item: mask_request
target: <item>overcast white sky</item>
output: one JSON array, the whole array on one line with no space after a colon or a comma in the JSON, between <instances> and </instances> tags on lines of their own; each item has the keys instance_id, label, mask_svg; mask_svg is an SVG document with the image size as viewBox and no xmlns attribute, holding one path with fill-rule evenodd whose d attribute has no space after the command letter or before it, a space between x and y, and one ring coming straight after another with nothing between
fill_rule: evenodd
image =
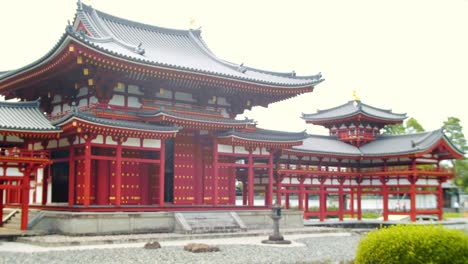
<instances>
[{"instance_id":1,"label":"overcast white sky","mask_svg":"<svg viewBox=\"0 0 468 264\"><path fill-rule=\"evenodd\" d=\"M218 57L234 62L269 70L289 72L295 70L298 75L310 75L321 71L326 80L311 93L271 105L267 108L257 108L244 114L258 121L260 127L293 131L307 130L313 133L325 133L322 129L306 125L299 117L302 112L308 113L342 104L352 99L352 93L355 88L363 102L375 106L393 110L398 113L406 112L410 116L415 118L428 130L438 129L449 115L461 118L465 136L468 132L468 0L399 0L385 1L371 0L337 1L333 0L313 1L237 0L233 1L84 0L83 2L107 13L149 24L172 28L186 29L190 27L190 19L195 18L196 27L202 26L202 36L212 50ZM34 61L50 50L64 32L68 20L72 21L76 10L76 0L15 0L2 2L0 20L1 30L0 71L18 68Z\"/></svg>"}]
</instances>

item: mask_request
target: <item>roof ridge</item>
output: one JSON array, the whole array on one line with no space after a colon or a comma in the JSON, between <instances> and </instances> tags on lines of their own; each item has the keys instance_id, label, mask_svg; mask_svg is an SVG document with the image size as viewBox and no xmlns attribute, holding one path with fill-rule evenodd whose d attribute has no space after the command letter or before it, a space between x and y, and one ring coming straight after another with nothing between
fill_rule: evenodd
<instances>
[{"instance_id":1,"label":"roof ridge","mask_svg":"<svg viewBox=\"0 0 468 264\"><path fill-rule=\"evenodd\" d=\"M24 108L27 107L34 108L38 108L40 104L40 98L37 99L33 101L19 101L15 102L7 101L0 101L0 107L21 108L20 107Z\"/></svg>"},{"instance_id":2,"label":"roof ridge","mask_svg":"<svg viewBox=\"0 0 468 264\"><path fill-rule=\"evenodd\" d=\"M130 26L137 27L149 30L162 32L168 34L180 34L187 35L190 30L178 29L169 28L152 25L139 22L115 16L101 11L93 8L91 5L82 4L83 10L85 10L88 12L91 10L95 10L95 11L98 15L99 16L113 21L121 24L125 24ZM199 30L193 30L196 31L201 31Z\"/></svg>"},{"instance_id":3,"label":"roof ridge","mask_svg":"<svg viewBox=\"0 0 468 264\"><path fill-rule=\"evenodd\" d=\"M373 106L363 103L360 101L359 101L361 105L377 110L381 111L395 115L404 116L406 116L406 113L394 113L392 109L384 109ZM364 112L365 112L362 108L360 109Z\"/></svg>"},{"instance_id":4,"label":"roof ridge","mask_svg":"<svg viewBox=\"0 0 468 264\"><path fill-rule=\"evenodd\" d=\"M302 113L302 118L304 118L306 116L311 116L316 115L320 113L324 113L329 112L333 110L338 109L351 103L355 101L350 101L344 104L342 104L338 106L322 110L318 109L317 109L316 113L312 113L308 114L306 113Z\"/></svg>"}]
</instances>

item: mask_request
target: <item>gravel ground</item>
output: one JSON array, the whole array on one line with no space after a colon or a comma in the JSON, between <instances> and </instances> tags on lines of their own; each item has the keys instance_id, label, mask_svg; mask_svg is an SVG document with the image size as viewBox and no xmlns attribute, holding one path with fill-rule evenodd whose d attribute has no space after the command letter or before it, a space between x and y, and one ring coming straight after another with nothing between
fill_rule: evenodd
<instances>
[{"instance_id":1,"label":"gravel ground","mask_svg":"<svg viewBox=\"0 0 468 264\"><path fill-rule=\"evenodd\" d=\"M6 252L1 252L0 257L0 263L32 263L36 264L43 263L51 264L56 263L72 263L79 264L83 263L87 264L98 263L214 263L218 264L237 263L312 263L316 262L337 263L354 259L355 254L360 236L352 233L352 235L339 237L327 236L303 238L294 241L305 246L287 247L252 245L241 245L237 244L227 245L219 245L220 252L204 253L192 253L184 251L182 246L164 246L160 249L154 250L146 250L141 247L135 248L121 248L78 250L74 249L70 250L28 253Z\"/></svg>"}]
</instances>

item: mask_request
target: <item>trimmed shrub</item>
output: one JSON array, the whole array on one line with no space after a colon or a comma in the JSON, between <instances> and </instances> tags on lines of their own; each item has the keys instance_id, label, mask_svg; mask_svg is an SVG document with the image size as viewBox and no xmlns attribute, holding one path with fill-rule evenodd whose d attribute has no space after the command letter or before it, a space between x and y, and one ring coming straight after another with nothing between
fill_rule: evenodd
<instances>
[{"instance_id":1,"label":"trimmed shrub","mask_svg":"<svg viewBox=\"0 0 468 264\"><path fill-rule=\"evenodd\" d=\"M424 225L397 225L370 232L366 237L362 238L359 244L356 255L355 264L372 264L383 263L387 264L400 263L468 263L468 235L460 231L446 229L440 226Z\"/></svg>"}]
</instances>

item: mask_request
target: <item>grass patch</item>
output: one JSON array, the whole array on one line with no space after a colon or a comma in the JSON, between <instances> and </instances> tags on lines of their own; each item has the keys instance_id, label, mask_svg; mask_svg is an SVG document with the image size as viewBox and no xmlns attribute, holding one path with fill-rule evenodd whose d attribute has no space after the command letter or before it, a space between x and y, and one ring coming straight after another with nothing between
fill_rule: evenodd
<instances>
[{"instance_id":1,"label":"grass patch","mask_svg":"<svg viewBox=\"0 0 468 264\"><path fill-rule=\"evenodd\" d=\"M443 213L443 217L444 219L449 218L463 218L464 216L465 215L461 212L445 212L447 213Z\"/></svg>"}]
</instances>

